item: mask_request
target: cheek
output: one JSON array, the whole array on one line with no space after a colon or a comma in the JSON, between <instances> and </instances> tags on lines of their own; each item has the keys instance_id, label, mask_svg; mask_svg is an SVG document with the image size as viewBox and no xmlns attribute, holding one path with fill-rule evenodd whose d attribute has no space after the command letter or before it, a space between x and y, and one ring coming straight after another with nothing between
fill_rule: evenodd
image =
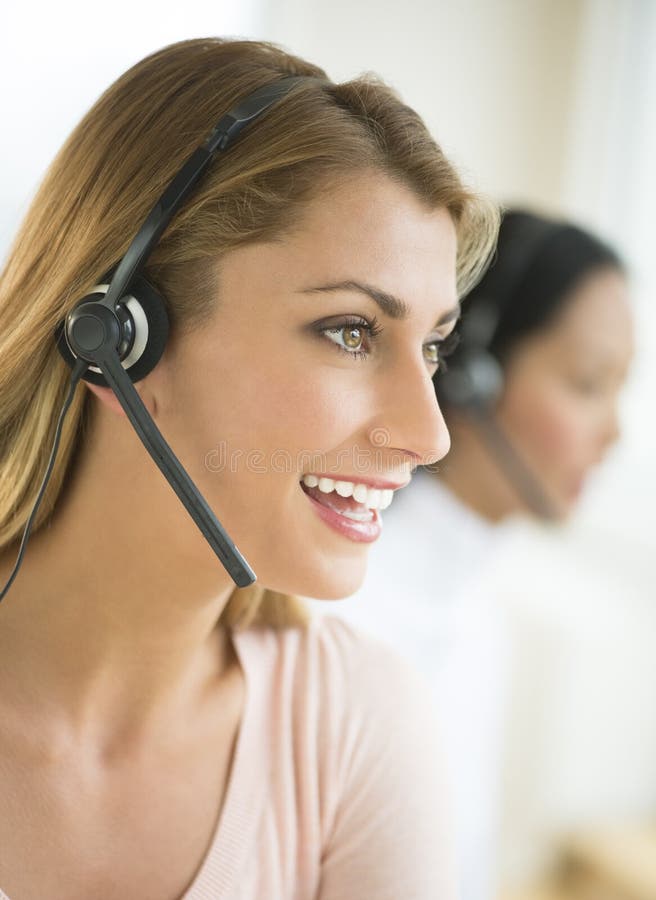
<instances>
[{"instance_id":1,"label":"cheek","mask_svg":"<svg viewBox=\"0 0 656 900\"><path fill-rule=\"evenodd\" d=\"M222 446L229 456L246 460L241 454L252 454L255 465L245 470L277 472L277 468L292 472L308 469L303 463L303 454L326 453L350 440L365 420L370 404L365 396L353 391L353 373L344 368L296 362L291 354L278 356L269 352L265 359L256 353L245 366L243 357L233 358L231 354L205 359L204 365L197 364L176 382L175 406L179 420L176 429L187 446L194 446L197 458ZM241 472L245 465L237 464Z\"/></svg>"},{"instance_id":2,"label":"cheek","mask_svg":"<svg viewBox=\"0 0 656 900\"><path fill-rule=\"evenodd\" d=\"M584 418L581 414L580 406L568 391L554 383L545 383L530 390L523 388L510 389L502 402L499 412L499 419L510 437L529 459L536 462L544 469L558 469L577 463L584 454L586 441Z\"/></svg>"},{"instance_id":3,"label":"cheek","mask_svg":"<svg viewBox=\"0 0 656 900\"><path fill-rule=\"evenodd\" d=\"M355 397L346 394L326 378L313 377L312 373L305 372L302 378L290 380L280 379L270 379L260 385L253 385L250 408L257 411L246 429L249 434L256 436L262 446L286 448L298 452L326 452L339 445L353 434L361 417Z\"/></svg>"}]
</instances>

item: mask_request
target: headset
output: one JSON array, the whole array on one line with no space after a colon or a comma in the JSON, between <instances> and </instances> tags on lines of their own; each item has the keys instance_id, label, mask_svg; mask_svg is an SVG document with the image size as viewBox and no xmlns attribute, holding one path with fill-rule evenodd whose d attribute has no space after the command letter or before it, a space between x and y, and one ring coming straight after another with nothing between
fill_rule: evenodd
<instances>
[{"instance_id":1,"label":"headset","mask_svg":"<svg viewBox=\"0 0 656 900\"><path fill-rule=\"evenodd\" d=\"M436 393L449 407L459 410L475 424L489 452L530 509L543 519L552 520L558 518L558 512L538 477L525 462L499 423L495 413L497 404L503 392L505 381L502 365L490 349L504 314L521 288L534 263L554 237L562 232L563 225L541 220L529 220L514 242L509 240L502 259L497 256L486 276L488 295L477 297L475 307L465 312L459 330L458 356L448 362L448 369L433 376ZM503 303L495 300L497 284L505 283Z\"/></svg>"},{"instance_id":2,"label":"headset","mask_svg":"<svg viewBox=\"0 0 656 900\"><path fill-rule=\"evenodd\" d=\"M64 418L80 379L112 389L139 437L224 567L238 587L245 587L256 581L256 575L227 533L157 427L133 385L153 370L164 352L169 332L169 322L165 300L141 274L145 262L174 215L191 192L217 153L225 151L235 140L243 129L302 82L310 80L307 76L287 76L255 90L221 118L205 140L189 157L152 208L121 260L68 314L55 330L54 336L58 350L72 370L69 393L61 411L51 454L42 484L24 531L15 568L0 595L2 601L18 572L31 528L54 464Z\"/></svg>"}]
</instances>

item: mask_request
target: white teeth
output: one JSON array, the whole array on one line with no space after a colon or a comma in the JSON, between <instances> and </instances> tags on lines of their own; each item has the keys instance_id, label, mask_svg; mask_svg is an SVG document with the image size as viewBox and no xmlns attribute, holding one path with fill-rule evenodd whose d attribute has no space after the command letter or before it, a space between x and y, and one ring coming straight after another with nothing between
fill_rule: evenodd
<instances>
[{"instance_id":1,"label":"white teeth","mask_svg":"<svg viewBox=\"0 0 656 900\"><path fill-rule=\"evenodd\" d=\"M379 507L382 510L387 508L391 503L394 495L394 491L390 489L386 489L381 491L381 501Z\"/></svg>"},{"instance_id":2,"label":"white teeth","mask_svg":"<svg viewBox=\"0 0 656 900\"><path fill-rule=\"evenodd\" d=\"M372 508L379 508L381 496L381 491L377 489L370 489L367 498L366 503L367 507Z\"/></svg>"},{"instance_id":3,"label":"white teeth","mask_svg":"<svg viewBox=\"0 0 656 900\"><path fill-rule=\"evenodd\" d=\"M370 489L367 494L366 505L370 508L377 508L381 510L386 509L391 503L394 495L394 491L389 489L384 489L380 490L376 489Z\"/></svg>"},{"instance_id":4,"label":"white teeth","mask_svg":"<svg viewBox=\"0 0 656 900\"><path fill-rule=\"evenodd\" d=\"M306 474L302 480L305 485L312 488L317 487L323 493L329 494L335 490L340 497L353 497L356 502L363 504L370 510L377 509L384 510L391 504L394 494L393 489L381 489L369 488L367 485L344 481L338 481L325 477L320 478L312 474ZM352 511L354 519L358 515L357 511Z\"/></svg>"},{"instance_id":5,"label":"white teeth","mask_svg":"<svg viewBox=\"0 0 656 900\"><path fill-rule=\"evenodd\" d=\"M349 497L353 495L354 489L354 485L352 482L338 481L335 484L335 489L338 494L342 497Z\"/></svg>"},{"instance_id":6,"label":"white teeth","mask_svg":"<svg viewBox=\"0 0 656 900\"><path fill-rule=\"evenodd\" d=\"M352 510L348 510L340 511L340 514L352 520L360 522L368 522L373 520L372 510L368 509L362 511Z\"/></svg>"}]
</instances>

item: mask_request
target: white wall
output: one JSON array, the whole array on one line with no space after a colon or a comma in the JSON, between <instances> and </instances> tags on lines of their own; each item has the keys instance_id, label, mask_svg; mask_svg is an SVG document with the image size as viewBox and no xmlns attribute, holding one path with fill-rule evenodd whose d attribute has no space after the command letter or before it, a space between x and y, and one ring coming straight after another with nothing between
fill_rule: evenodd
<instances>
[{"instance_id":1,"label":"white wall","mask_svg":"<svg viewBox=\"0 0 656 900\"><path fill-rule=\"evenodd\" d=\"M653 207L656 200L656 108L656 4L651 0L589 0L585 5L583 35L574 87L572 124L561 205L565 211L602 232L618 247L630 266L636 329L636 358L624 402L624 439L602 477L603 488L590 497L581 513L586 522L600 524L615 535L650 541L654 547L656 518L651 504L654 493L653 458L656 451L656 424L649 414L656 391L656 315L653 298L656 281L656 255L654 251Z\"/></svg>"},{"instance_id":2,"label":"white wall","mask_svg":"<svg viewBox=\"0 0 656 900\"><path fill-rule=\"evenodd\" d=\"M181 3L130 2L126 0L115 0L104 6L79 0L28 0L3 4L0 25L0 119L2 134L0 149L0 258L4 258L10 241L46 168L73 127L102 92L127 68L149 53L177 40L212 35L254 36L260 20L261 0L187 0Z\"/></svg>"},{"instance_id":3,"label":"white wall","mask_svg":"<svg viewBox=\"0 0 656 900\"><path fill-rule=\"evenodd\" d=\"M487 190L507 200L529 199L549 207L557 204L562 188L571 92L583 7L581 0L419 0L388 4L370 0L331 0L269 0L265 34L324 66L331 77L340 80L367 70L375 70L398 89L422 115L446 151Z\"/></svg>"}]
</instances>

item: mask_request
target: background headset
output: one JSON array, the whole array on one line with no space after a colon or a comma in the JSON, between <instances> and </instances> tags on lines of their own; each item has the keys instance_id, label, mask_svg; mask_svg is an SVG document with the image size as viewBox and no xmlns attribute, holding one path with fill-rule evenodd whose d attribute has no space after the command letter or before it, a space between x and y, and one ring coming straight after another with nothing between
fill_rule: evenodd
<instances>
[{"instance_id":1,"label":"background headset","mask_svg":"<svg viewBox=\"0 0 656 900\"><path fill-rule=\"evenodd\" d=\"M559 515L539 478L524 461L499 423L496 414L497 404L503 392L505 380L503 367L491 347L505 313L511 307L535 262L551 241L564 228L561 224L532 218L525 221L521 229L504 247L502 256L497 255L485 276L485 290L472 301L472 308L468 310L466 303L459 331L460 337L456 354L449 360L447 369L434 375L435 394L448 406L461 412L473 422L492 457L531 510L543 519L555 519ZM499 299L502 284L503 298Z\"/></svg>"},{"instance_id":2,"label":"background headset","mask_svg":"<svg viewBox=\"0 0 656 900\"><path fill-rule=\"evenodd\" d=\"M217 556L238 587L245 587L257 580L255 574L233 542L160 432L133 385L153 369L163 355L169 332L169 322L165 300L140 273L149 255L174 215L191 192L217 153L226 150L245 127L293 89L299 82L308 80L308 76L289 76L255 90L220 119L207 138L191 155L171 181L148 215L117 266L77 304L55 330L55 339L59 352L72 370L70 389L61 411L51 454L43 481L24 531L15 567L0 595L2 601L18 572L33 522L54 465L64 418L80 379L112 389L142 442L191 516Z\"/></svg>"}]
</instances>

